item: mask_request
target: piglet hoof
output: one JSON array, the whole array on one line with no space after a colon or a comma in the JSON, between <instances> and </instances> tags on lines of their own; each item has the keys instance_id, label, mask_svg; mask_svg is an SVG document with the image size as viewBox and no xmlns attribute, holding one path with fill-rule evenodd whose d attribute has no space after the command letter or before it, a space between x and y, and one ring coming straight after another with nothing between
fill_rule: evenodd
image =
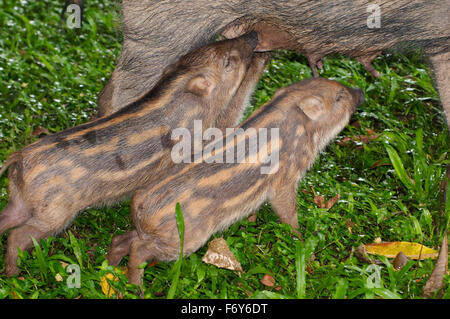
<instances>
[{"instance_id":1,"label":"piglet hoof","mask_svg":"<svg viewBox=\"0 0 450 319\"><path fill-rule=\"evenodd\" d=\"M129 283L132 284L137 285L139 289L139 291L137 291L139 298L144 299L145 296L143 288L143 279L144 269L136 269L132 270L128 267L128 275Z\"/></svg>"},{"instance_id":2,"label":"piglet hoof","mask_svg":"<svg viewBox=\"0 0 450 319\"><path fill-rule=\"evenodd\" d=\"M118 266L122 258L119 256L113 254L109 252L108 253L105 258L108 262L109 265L114 266Z\"/></svg>"},{"instance_id":3,"label":"piglet hoof","mask_svg":"<svg viewBox=\"0 0 450 319\"><path fill-rule=\"evenodd\" d=\"M132 284L136 285L140 287L142 292L143 277L144 273L144 269L134 268L130 268L129 266L128 271L128 275L129 283Z\"/></svg>"},{"instance_id":4,"label":"piglet hoof","mask_svg":"<svg viewBox=\"0 0 450 319\"><path fill-rule=\"evenodd\" d=\"M9 265L7 264L5 268L5 274L6 276L11 277L15 276L19 274L20 270L16 265Z\"/></svg>"}]
</instances>

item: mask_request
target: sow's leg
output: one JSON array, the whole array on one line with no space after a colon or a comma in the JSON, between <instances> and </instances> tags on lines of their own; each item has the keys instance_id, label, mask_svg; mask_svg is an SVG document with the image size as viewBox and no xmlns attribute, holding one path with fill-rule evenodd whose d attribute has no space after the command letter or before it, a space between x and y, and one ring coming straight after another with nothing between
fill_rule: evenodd
<instances>
[{"instance_id":1,"label":"sow's leg","mask_svg":"<svg viewBox=\"0 0 450 319\"><path fill-rule=\"evenodd\" d=\"M430 57L434 70L436 82L439 92L441 98L441 102L446 116L447 122L450 129L450 52L445 52Z\"/></svg>"}]
</instances>

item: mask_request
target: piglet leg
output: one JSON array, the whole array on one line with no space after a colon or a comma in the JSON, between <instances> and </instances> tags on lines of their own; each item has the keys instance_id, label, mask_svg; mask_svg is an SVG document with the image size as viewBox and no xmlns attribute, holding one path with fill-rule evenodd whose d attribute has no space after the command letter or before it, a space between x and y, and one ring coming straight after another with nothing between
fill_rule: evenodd
<instances>
[{"instance_id":1,"label":"piglet leg","mask_svg":"<svg viewBox=\"0 0 450 319\"><path fill-rule=\"evenodd\" d=\"M29 219L31 216L27 208L21 199L17 197L11 197L8 204L0 214L0 235L9 229L20 225Z\"/></svg>"},{"instance_id":2,"label":"piglet leg","mask_svg":"<svg viewBox=\"0 0 450 319\"><path fill-rule=\"evenodd\" d=\"M380 76L379 72L373 67L372 62L377 56L381 54L381 52L376 52L374 53L362 56L357 57L356 60L362 64L366 70L374 76L374 77L379 78Z\"/></svg>"},{"instance_id":3,"label":"piglet leg","mask_svg":"<svg viewBox=\"0 0 450 319\"><path fill-rule=\"evenodd\" d=\"M110 248L106 257L110 265L117 266L121 262L122 258L130 253L131 245L132 241L138 239L138 236L136 230L134 230L114 237L111 244Z\"/></svg>"},{"instance_id":4,"label":"piglet leg","mask_svg":"<svg viewBox=\"0 0 450 319\"><path fill-rule=\"evenodd\" d=\"M130 253L128 267L128 276L130 284L135 284L142 288L143 278L143 274L144 270L139 268L140 265L145 262L150 260L155 257L155 243L151 240L146 240L134 239L130 246Z\"/></svg>"},{"instance_id":5,"label":"piglet leg","mask_svg":"<svg viewBox=\"0 0 450 319\"><path fill-rule=\"evenodd\" d=\"M307 59L310 67L312 71L314 77L319 77L319 72L318 74L317 68L322 69L322 64L321 57L317 55L313 54L307 54Z\"/></svg>"},{"instance_id":6,"label":"piglet leg","mask_svg":"<svg viewBox=\"0 0 450 319\"><path fill-rule=\"evenodd\" d=\"M275 212L279 217L282 222L291 225L295 233L301 238L300 232L298 231L299 227L298 220L298 214L296 204L296 196L295 189L294 185L286 184L276 188L278 189L270 199L270 201Z\"/></svg>"},{"instance_id":7,"label":"piglet leg","mask_svg":"<svg viewBox=\"0 0 450 319\"><path fill-rule=\"evenodd\" d=\"M48 236L53 232L44 230L39 227L40 222L36 220L36 218L32 217L21 226L12 230L9 234L7 251L5 261L5 274L8 276L13 276L19 274L19 268L17 267L18 249L24 251L32 247L33 247L32 236L38 243L41 238L44 238Z\"/></svg>"}]
</instances>

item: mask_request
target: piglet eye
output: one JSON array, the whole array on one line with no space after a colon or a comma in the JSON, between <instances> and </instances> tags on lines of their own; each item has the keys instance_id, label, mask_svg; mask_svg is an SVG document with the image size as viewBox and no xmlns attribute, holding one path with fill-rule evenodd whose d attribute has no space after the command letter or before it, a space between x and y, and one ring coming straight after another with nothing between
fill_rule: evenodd
<instances>
[{"instance_id":1,"label":"piglet eye","mask_svg":"<svg viewBox=\"0 0 450 319\"><path fill-rule=\"evenodd\" d=\"M231 58L229 54L226 58L225 65L226 68L230 67L231 63Z\"/></svg>"},{"instance_id":2,"label":"piglet eye","mask_svg":"<svg viewBox=\"0 0 450 319\"><path fill-rule=\"evenodd\" d=\"M225 64L225 68L228 70L230 70L234 68L239 62L239 55L235 54L237 53L232 52L226 57Z\"/></svg>"},{"instance_id":3,"label":"piglet eye","mask_svg":"<svg viewBox=\"0 0 450 319\"><path fill-rule=\"evenodd\" d=\"M344 95L344 93L342 89L337 93L335 100L335 103L340 102L342 99Z\"/></svg>"}]
</instances>

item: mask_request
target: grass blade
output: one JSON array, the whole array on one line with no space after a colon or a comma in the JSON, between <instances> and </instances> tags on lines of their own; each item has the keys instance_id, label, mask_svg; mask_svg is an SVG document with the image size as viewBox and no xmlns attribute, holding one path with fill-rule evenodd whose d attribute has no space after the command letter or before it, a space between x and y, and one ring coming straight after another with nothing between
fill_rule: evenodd
<instances>
[{"instance_id":1,"label":"grass blade","mask_svg":"<svg viewBox=\"0 0 450 319\"><path fill-rule=\"evenodd\" d=\"M385 145L385 148L388 154L392 164L399 178L404 185L406 187L411 190L414 190L414 185L411 181L411 180L407 174L402 162L398 154L395 149L391 146L389 145Z\"/></svg>"},{"instance_id":2,"label":"grass blade","mask_svg":"<svg viewBox=\"0 0 450 319\"><path fill-rule=\"evenodd\" d=\"M293 298L282 294L281 294L265 290L255 293L252 297L254 299L291 299Z\"/></svg>"},{"instance_id":3,"label":"grass blade","mask_svg":"<svg viewBox=\"0 0 450 319\"><path fill-rule=\"evenodd\" d=\"M72 248L76 258L79 264L80 268L83 268L82 261L82 254L79 242L78 241L75 237L70 230L68 232L71 245Z\"/></svg>"},{"instance_id":4,"label":"grass blade","mask_svg":"<svg viewBox=\"0 0 450 319\"><path fill-rule=\"evenodd\" d=\"M306 265L317 243L317 241L313 238L309 238L304 242L297 241L296 246L296 281L297 285L296 289L297 293L297 298L301 299L305 297L306 283Z\"/></svg>"},{"instance_id":5,"label":"grass blade","mask_svg":"<svg viewBox=\"0 0 450 319\"><path fill-rule=\"evenodd\" d=\"M376 295L381 297L385 299L402 299L401 296L396 293L384 288L373 288L372 290L375 294Z\"/></svg>"},{"instance_id":6,"label":"grass blade","mask_svg":"<svg viewBox=\"0 0 450 319\"><path fill-rule=\"evenodd\" d=\"M48 266L47 262L46 261L42 250L40 246L37 242L34 237L31 237L35 250L35 254L37 259L40 271L43 278L46 279L47 266Z\"/></svg>"},{"instance_id":7,"label":"grass blade","mask_svg":"<svg viewBox=\"0 0 450 319\"><path fill-rule=\"evenodd\" d=\"M179 258L174 265L173 272L172 283L170 287L167 295L167 299L173 299L178 285L183 257L183 252L184 230L184 220L180 204L177 202L175 211L176 215L176 220L179 233L180 241L180 253Z\"/></svg>"},{"instance_id":8,"label":"grass blade","mask_svg":"<svg viewBox=\"0 0 450 319\"><path fill-rule=\"evenodd\" d=\"M341 278L340 278L337 283L336 286L336 290L333 296L333 299L345 299L347 292L348 287L348 283L347 279Z\"/></svg>"}]
</instances>

